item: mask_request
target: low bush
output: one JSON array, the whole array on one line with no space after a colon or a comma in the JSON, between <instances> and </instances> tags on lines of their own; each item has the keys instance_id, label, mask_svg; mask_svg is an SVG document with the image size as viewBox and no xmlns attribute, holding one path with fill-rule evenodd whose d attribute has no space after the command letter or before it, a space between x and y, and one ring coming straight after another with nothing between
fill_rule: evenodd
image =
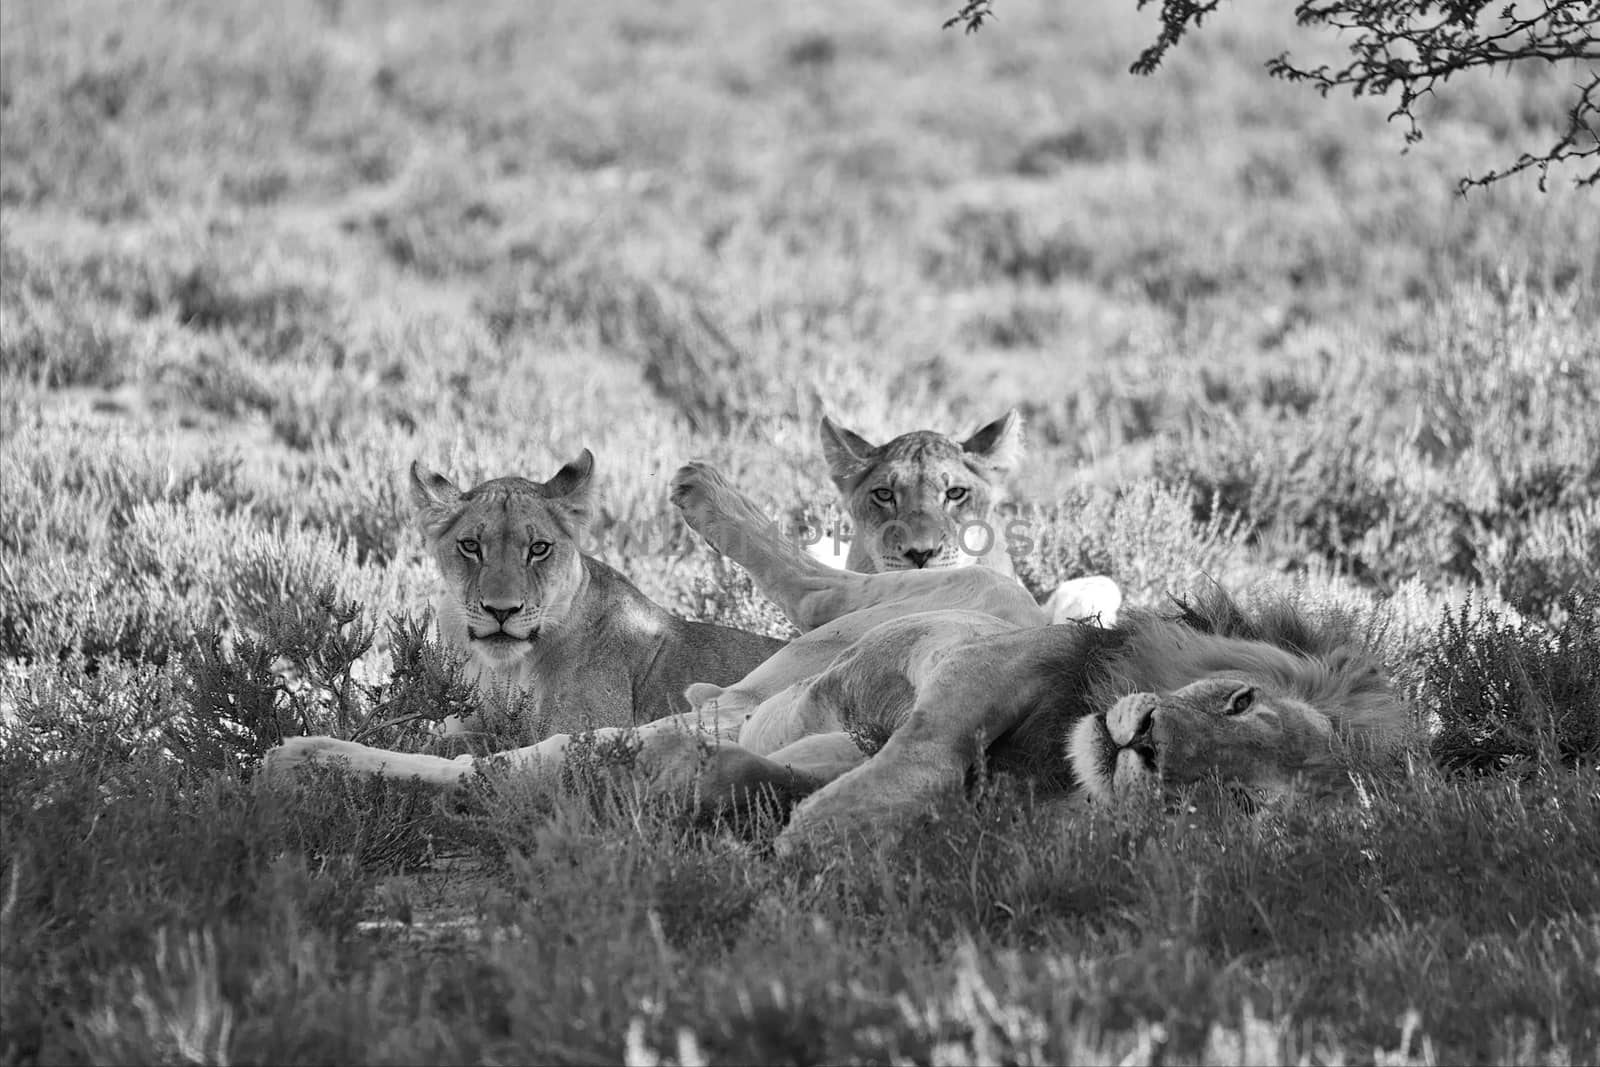
<instances>
[{"instance_id":1,"label":"low bush","mask_svg":"<svg viewBox=\"0 0 1600 1067\"><path fill-rule=\"evenodd\" d=\"M1527 774L1560 766L1600 767L1600 586L1566 595L1559 602L1565 620L1552 630L1523 620L1513 621L1495 609L1467 601L1456 611L1443 613L1425 663L1420 704L1438 722L1431 753L1447 769L1481 773Z\"/></svg>"}]
</instances>

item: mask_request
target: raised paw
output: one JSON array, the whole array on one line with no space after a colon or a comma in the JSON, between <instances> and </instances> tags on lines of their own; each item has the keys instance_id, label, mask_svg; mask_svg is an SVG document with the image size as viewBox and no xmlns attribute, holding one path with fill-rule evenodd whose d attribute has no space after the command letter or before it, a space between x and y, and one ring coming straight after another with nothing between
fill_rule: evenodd
<instances>
[{"instance_id":1,"label":"raised paw","mask_svg":"<svg viewBox=\"0 0 1600 1067\"><path fill-rule=\"evenodd\" d=\"M725 533L729 523L753 530L766 528L771 522L747 497L732 486L716 468L706 463L692 462L680 468L674 475L670 485L670 500L681 512L687 524L716 546L726 550L726 546L719 543L718 534Z\"/></svg>"},{"instance_id":2,"label":"raised paw","mask_svg":"<svg viewBox=\"0 0 1600 1067\"><path fill-rule=\"evenodd\" d=\"M685 517L693 523L692 515L702 514L710 505L712 497L720 492L732 491L727 481L715 467L703 462L691 462L679 468L671 480L669 498L673 504L685 513Z\"/></svg>"}]
</instances>

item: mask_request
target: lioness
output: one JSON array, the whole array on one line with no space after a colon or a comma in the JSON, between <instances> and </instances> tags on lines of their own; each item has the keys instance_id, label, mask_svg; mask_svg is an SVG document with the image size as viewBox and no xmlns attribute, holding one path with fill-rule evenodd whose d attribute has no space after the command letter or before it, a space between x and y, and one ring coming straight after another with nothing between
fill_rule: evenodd
<instances>
[{"instance_id":1,"label":"lioness","mask_svg":"<svg viewBox=\"0 0 1600 1067\"><path fill-rule=\"evenodd\" d=\"M1334 774L1354 749L1391 750L1404 740L1405 715L1383 677L1360 651L1298 625L1286 628L1219 608L1185 621L1140 615L1106 629L1077 623L1047 627L1040 609L1018 582L981 566L857 575L814 561L710 467L691 464L674 477L673 499L692 528L749 571L759 587L805 632L733 686L695 685L689 692L694 710L629 731L596 731L592 737L633 740L625 771L645 790L718 811L763 792L803 798L778 841L780 848L833 841L842 834L883 836L961 789L969 770L984 756L1050 784L1079 784L1104 797L1140 781L1180 784L1221 773L1268 791L1285 788L1301 773ZM453 786L476 773L474 761L383 751L329 738L295 738L268 755L274 775L309 759L341 756L357 769ZM570 735L491 757L497 765L552 790L563 780ZM854 739L875 734L889 739L870 756Z\"/></svg>"},{"instance_id":2,"label":"lioness","mask_svg":"<svg viewBox=\"0 0 1600 1067\"><path fill-rule=\"evenodd\" d=\"M442 578L434 603L441 637L468 653L468 669L487 705L472 722L451 724L451 729L476 728L500 736L508 707L519 705L524 715L514 740L533 742L555 732L639 723L690 710L683 694L690 682L730 682L741 678L783 646L782 640L676 617L646 598L631 582L603 562L580 553L576 542L593 517L593 455L586 449L545 483L509 476L486 481L464 492L443 476L413 462L409 481L416 522Z\"/></svg>"},{"instance_id":3,"label":"lioness","mask_svg":"<svg viewBox=\"0 0 1600 1067\"><path fill-rule=\"evenodd\" d=\"M1015 408L960 442L928 429L901 434L880 447L823 415L819 434L830 476L852 521L853 534L846 557L846 569L863 573L983 564L1011 575L1012 566L993 511L1004 495L1002 476L1014 467L1022 452L1022 424Z\"/></svg>"},{"instance_id":4,"label":"lioness","mask_svg":"<svg viewBox=\"0 0 1600 1067\"><path fill-rule=\"evenodd\" d=\"M1003 476L1015 467L1024 450L1021 414L1014 408L961 441L931 430L910 431L878 446L824 415L819 428L824 457L854 531L842 566L863 573L979 565L1014 576L1006 529L995 511L1005 492ZM1088 619L1113 624L1122 603L1122 593L1110 577L1096 575L1063 581L1044 603L1050 622Z\"/></svg>"}]
</instances>

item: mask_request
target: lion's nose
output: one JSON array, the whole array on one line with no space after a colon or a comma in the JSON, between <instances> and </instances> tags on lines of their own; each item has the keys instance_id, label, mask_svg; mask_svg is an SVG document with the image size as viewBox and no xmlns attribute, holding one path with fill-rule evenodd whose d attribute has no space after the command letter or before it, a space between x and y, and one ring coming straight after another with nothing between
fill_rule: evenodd
<instances>
[{"instance_id":1,"label":"lion's nose","mask_svg":"<svg viewBox=\"0 0 1600 1067\"><path fill-rule=\"evenodd\" d=\"M902 554L916 568L920 569L925 568L927 564L935 555L935 549L905 549Z\"/></svg>"},{"instance_id":2,"label":"lion's nose","mask_svg":"<svg viewBox=\"0 0 1600 1067\"><path fill-rule=\"evenodd\" d=\"M482 602L481 606L485 612L493 618L502 626L511 618L522 610L524 604L520 603L510 606L503 606L492 604L488 602Z\"/></svg>"},{"instance_id":3,"label":"lion's nose","mask_svg":"<svg viewBox=\"0 0 1600 1067\"><path fill-rule=\"evenodd\" d=\"M1154 708L1153 704L1144 709L1132 738L1126 747L1139 754L1153 760L1156 754L1153 737L1153 714Z\"/></svg>"}]
</instances>

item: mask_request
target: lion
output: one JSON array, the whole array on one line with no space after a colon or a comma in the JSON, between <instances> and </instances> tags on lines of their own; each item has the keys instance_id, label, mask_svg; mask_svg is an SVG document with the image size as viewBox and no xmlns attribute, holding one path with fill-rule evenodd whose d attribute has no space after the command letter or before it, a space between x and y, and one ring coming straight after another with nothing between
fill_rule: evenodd
<instances>
[{"instance_id":1,"label":"lion","mask_svg":"<svg viewBox=\"0 0 1600 1067\"><path fill-rule=\"evenodd\" d=\"M1401 729L1392 701L1375 670L1324 657L1290 662L1288 672L1278 672L1270 662L1260 662L1252 672L1233 669L1165 691L1132 693L1118 698L1109 708L1084 716L1072 727L1066 746L1072 770L1088 795L1105 801L1156 786L1169 789L1216 778L1260 800L1276 799L1307 783L1319 791L1339 787L1351 761L1359 762L1363 747L1386 748L1384 734Z\"/></svg>"},{"instance_id":2,"label":"lion","mask_svg":"<svg viewBox=\"0 0 1600 1067\"><path fill-rule=\"evenodd\" d=\"M848 570L866 573L979 565L1016 577L997 509L1006 494L1003 476L1012 471L1024 452L1021 414L1014 408L961 441L929 429L906 432L879 446L823 415L818 429L830 476L854 530L842 564ZM1107 624L1114 622L1123 597L1110 577L1096 575L1062 582L1045 603L1051 622L1095 618Z\"/></svg>"},{"instance_id":3,"label":"lion","mask_svg":"<svg viewBox=\"0 0 1600 1067\"><path fill-rule=\"evenodd\" d=\"M983 564L1010 574L1012 565L995 527L995 507L1004 498L1003 476L1013 469L1023 452L1022 421L1014 408L961 441L930 430L911 430L879 446L823 415L820 424L820 438L830 477L852 522L853 534L846 557L846 569L864 573Z\"/></svg>"},{"instance_id":4,"label":"lion","mask_svg":"<svg viewBox=\"0 0 1600 1067\"><path fill-rule=\"evenodd\" d=\"M543 483L513 476L491 479L464 491L418 462L410 467L409 486L416 521L441 578L434 602L440 637L467 654L469 679L476 684L485 706L471 721L447 723L449 733L476 728L497 736L506 729L505 712L516 702L523 713L518 740L535 741L553 732L636 724L689 710L683 691L692 682L731 682L747 674L786 642L726 627L681 619L652 602L619 572L579 550L578 543L594 511L593 456L587 449Z\"/></svg>"},{"instance_id":5,"label":"lion","mask_svg":"<svg viewBox=\"0 0 1600 1067\"><path fill-rule=\"evenodd\" d=\"M793 809L776 843L780 851L891 837L962 789L980 764L1030 776L1044 787L1111 801L1143 782L1175 789L1207 777L1272 793L1307 773L1334 780L1356 754L1397 752L1407 741L1407 717L1393 689L1365 651L1333 630L1320 630L1289 614L1248 616L1224 599L1173 618L1138 613L1107 628L1077 622L1052 626L1021 584L989 568L905 569L867 575L830 568L809 556L708 465L691 463L672 480L672 500L690 527L750 573L756 584L803 632L731 686L697 683L686 693L693 710L633 728L553 735L536 744L478 761L385 751L329 738L293 738L268 755L274 776L312 759L342 758L357 770L455 787L490 768L553 791L571 779L570 749L592 754L597 744L627 743L631 757L618 769L641 791L713 815L776 796Z\"/></svg>"}]
</instances>

